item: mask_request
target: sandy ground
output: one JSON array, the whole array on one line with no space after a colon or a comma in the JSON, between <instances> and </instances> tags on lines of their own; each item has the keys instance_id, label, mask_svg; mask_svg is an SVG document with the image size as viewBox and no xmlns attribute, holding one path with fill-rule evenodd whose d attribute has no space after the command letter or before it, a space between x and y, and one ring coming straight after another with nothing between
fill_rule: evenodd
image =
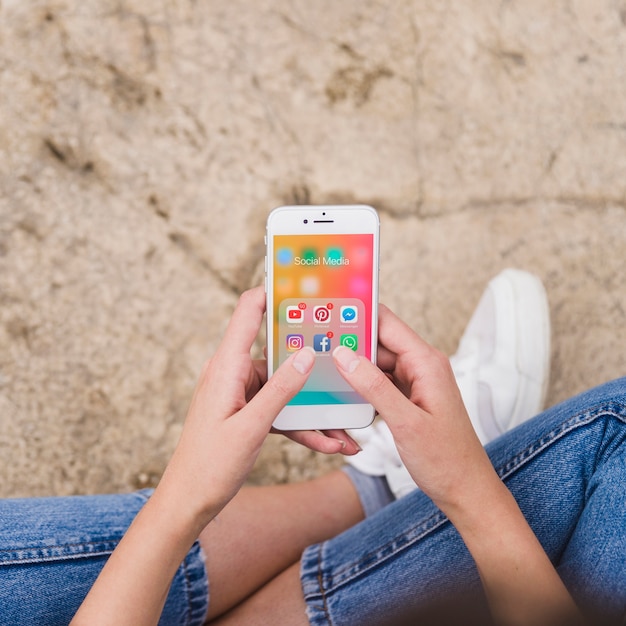
<instances>
[{"instance_id":1,"label":"sandy ground","mask_svg":"<svg viewBox=\"0 0 626 626\"><path fill-rule=\"evenodd\" d=\"M382 221L381 298L434 344L451 354L487 280L505 266L528 269L541 276L549 293L553 334L552 371L548 405L626 372L626 4L612 0L469 2L342 0L188 1L148 0L0 0L0 483L2 496L111 492L155 484L173 450L200 365L215 348L240 291L262 281L264 223L271 208L286 203L363 202L377 207ZM268 442L250 480L257 483L297 480L326 470L340 460L317 456L274 435Z\"/></svg>"}]
</instances>

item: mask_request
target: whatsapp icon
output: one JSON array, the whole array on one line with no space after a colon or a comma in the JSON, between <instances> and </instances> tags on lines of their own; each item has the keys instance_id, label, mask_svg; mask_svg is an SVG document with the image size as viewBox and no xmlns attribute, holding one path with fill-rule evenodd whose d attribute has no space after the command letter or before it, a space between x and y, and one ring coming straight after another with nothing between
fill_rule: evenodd
<instances>
[{"instance_id":1,"label":"whatsapp icon","mask_svg":"<svg viewBox=\"0 0 626 626\"><path fill-rule=\"evenodd\" d=\"M342 334L340 337L340 344L349 348L356 352L358 346L358 336L355 334Z\"/></svg>"}]
</instances>

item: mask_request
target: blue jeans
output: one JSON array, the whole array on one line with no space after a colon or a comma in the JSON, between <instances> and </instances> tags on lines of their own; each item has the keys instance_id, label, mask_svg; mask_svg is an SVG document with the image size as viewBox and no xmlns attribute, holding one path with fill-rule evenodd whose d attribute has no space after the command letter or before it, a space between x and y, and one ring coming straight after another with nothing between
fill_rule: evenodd
<instances>
[{"instance_id":1,"label":"blue jeans","mask_svg":"<svg viewBox=\"0 0 626 626\"><path fill-rule=\"evenodd\" d=\"M597 388L550 409L486 447L497 470L507 485L579 605L614 616L626 615L626 377ZM370 514L364 521L331 540L308 548L303 552L301 578L311 624L353 625L386 624L398 609L417 610L437 600L466 593L480 595L480 581L472 559L454 528L423 493L416 491ZM0 500L0 622L8 624L67 624L88 591L103 564L150 493L145 491L124 495ZM196 543L177 572L160 624L202 624L208 605L208 583L201 550ZM368 477L355 482L363 495ZM377 486L374 493L388 493Z\"/></svg>"},{"instance_id":2,"label":"blue jeans","mask_svg":"<svg viewBox=\"0 0 626 626\"><path fill-rule=\"evenodd\" d=\"M595 389L552 408L486 446L495 469L515 497L523 513L578 604L593 615L619 619L626 617L626 377ZM415 491L369 515L366 520L331 540L307 548L302 557L301 576L309 620L314 625L349 625L388 624L400 608L403 614L422 612L425 606L445 602L446 598L482 596L477 568L455 529L422 491ZM372 509L371 500L363 508Z\"/></svg>"},{"instance_id":3,"label":"blue jeans","mask_svg":"<svg viewBox=\"0 0 626 626\"><path fill-rule=\"evenodd\" d=\"M26 626L54 626L69 623L106 561L149 496L151 489L128 494L0 500L0 624ZM201 549L196 542L177 571L160 621L162 625L176 624L199 625L203 623L208 607L208 583Z\"/></svg>"}]
</instances>

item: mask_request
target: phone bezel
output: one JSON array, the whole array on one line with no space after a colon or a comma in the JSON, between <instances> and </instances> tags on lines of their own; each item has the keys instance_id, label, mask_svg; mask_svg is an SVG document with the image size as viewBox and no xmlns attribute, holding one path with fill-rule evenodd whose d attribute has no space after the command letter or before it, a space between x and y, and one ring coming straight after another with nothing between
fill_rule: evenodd
<instances>
[{"instance_id":1,"label":"phone bezel","mask_svg":"<svg viewBox=\"0 0 626 626\"><path fill-rule=\"evenodd\" d=\"M378 285L380 224L377 212L373 207L366 205L299 205L277 207L268 216L266 231L266 254L267 346L268 378L273 372L274 348L274 327L273 260L274 256L273 239L274 235L329 234L373 234L372 289L370 351L372 361L376 363L376 357L378 318ZM363 428L370 424L374 417L374 408L369 404L341 404L339 405L288 405L283 409L274 422L274 427L279 430L323 430L330 429Z\"/></svg>"}]
</instances>

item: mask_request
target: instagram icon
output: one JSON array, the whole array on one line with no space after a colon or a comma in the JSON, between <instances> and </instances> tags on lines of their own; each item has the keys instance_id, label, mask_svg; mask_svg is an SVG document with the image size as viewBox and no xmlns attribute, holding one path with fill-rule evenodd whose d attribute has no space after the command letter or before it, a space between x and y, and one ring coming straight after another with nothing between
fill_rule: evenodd
<instances>
[{"instance_id":1,"label":"instagram icon","mask_svg":"<svg viewBox=\"0 0 626 626\"><path fill-rule=\"evenodd\" d=\"M286 338L286 347L288 351L293 352L300 350L304 345L304 336L300 334L288 334Z\"/></svg>"}]
</instances>

